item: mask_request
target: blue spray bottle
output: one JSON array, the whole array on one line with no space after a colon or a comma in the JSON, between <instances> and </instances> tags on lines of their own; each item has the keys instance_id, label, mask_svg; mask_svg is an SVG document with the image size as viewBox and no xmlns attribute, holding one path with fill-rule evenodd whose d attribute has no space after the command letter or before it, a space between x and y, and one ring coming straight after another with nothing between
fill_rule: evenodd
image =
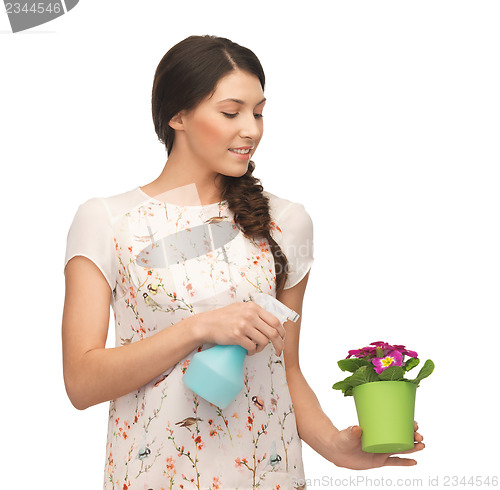
<instances>
[{"instance_id":1,"label":"blue spray bottle","mask_svg":"<svg viewBox=\"0 0 500 490\"><path fill-rule=\"evenodd\" d=\"M211 403L222 409L228 406L243 388L244 384L243 377L243 368L247 350L238 345L215 345L215 346L195 354L192 359L183 377L184 384L197 394ZM300 315L269 294L261 293L255 293L254 302L278 318L282 325L287 319L296 322Z\"/></svg>"}]
</instances>

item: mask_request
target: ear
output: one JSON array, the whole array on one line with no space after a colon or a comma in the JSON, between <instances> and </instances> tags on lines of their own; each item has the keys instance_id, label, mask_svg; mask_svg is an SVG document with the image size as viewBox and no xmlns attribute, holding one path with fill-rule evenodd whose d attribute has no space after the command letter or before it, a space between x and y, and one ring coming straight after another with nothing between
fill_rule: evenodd
<instances>
[{"instance_id":1,"label":"ear","mask_svg":"<svg viewBox=\"0 0 500 490\"><path fill-rule=\"evenodd\" d=\"M181 112L177 113L174 117L173 116L169 122L169 125L172 129L177 130L183 130L184 128L183 115L184 117L184 111L179 111Z\"/></svg>"}]
</instances>

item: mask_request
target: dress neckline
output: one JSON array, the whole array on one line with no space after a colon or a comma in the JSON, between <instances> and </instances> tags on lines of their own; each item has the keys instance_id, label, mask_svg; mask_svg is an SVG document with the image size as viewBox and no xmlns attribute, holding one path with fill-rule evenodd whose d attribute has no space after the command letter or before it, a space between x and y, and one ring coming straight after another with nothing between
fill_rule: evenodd
<instances>
[{"instance_id":1,"label":"dress neckline","mask_svg":"<svg viewBox=\"0 0 500 490\"><path fill-rule=\"evenodd\" d=\"M224 200L217 202L204 205L183 205L171 203L157 199L149 195L145 192L144 192L139 185L135 190L145 198L146 198L150 201L164 205L175 207L180 207L184 208L197 209L218 206L227 204L228 200Z\"/></svg>"}]
</instances>

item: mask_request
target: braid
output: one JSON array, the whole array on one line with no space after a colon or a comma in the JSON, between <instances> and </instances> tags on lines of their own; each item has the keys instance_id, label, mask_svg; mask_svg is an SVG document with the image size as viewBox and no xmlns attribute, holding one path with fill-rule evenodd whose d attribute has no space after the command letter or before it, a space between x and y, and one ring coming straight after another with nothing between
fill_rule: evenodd
<instances>
[{"instance_id":1,"label":"braid","mask_svg":"<svg viewBox=\"0 0 500 490\"><path fill-rule=\"evenodd\" d=\"M228 201L229 207L234 214L234 220L242 229L244 236L254 239L263 238L268 240L275 262L276 284L276 294L282 290L286 282L288 267L288 261L280 246L272 237L270 233L271 225L269 198L263 195L263 187L260 180L252 175L255 168L254 162L250 160L247 172L240 177L223 176L222 199Z\"/></svg>"},{"instance_id":2,"label":"braid","mask_svg":"<svg viewBox=\"0 0 500 490\"><path fill-rule=\"evenodd\" d=\"M193 109L207 97L213 94L220 79L237 69L241 70L257 77L263 90L265 86L265 75L259 59L251 50L225 38L210 35L198 36L193 35L185 39L170 49L161 60L155 72L152 94L152 112L154 125L159 141L165 144L168 156L172 151L175 138L175 130L168 125L172 117L180 111ZM235 220L247 238L253 239L262 238L267 239L274 257L276 278L276 294L284 288L288 272L288 260L280 247L271 236L270 231L272 226L268 198L263 195L263 189L259 179L252 176L256 165L250 160L247 171L243 176L235 177L222 175L222 199L227 200Z\"/></svg>"}]
</instances>

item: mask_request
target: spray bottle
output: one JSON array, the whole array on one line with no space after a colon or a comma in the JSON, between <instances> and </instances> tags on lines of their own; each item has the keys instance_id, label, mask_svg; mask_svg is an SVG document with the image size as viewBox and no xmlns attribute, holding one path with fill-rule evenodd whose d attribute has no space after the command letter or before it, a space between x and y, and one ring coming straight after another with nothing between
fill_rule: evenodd
<instances>
[{"instance_id":1,"label":"spray bottle","mask_svg":"<svg viewBox=\"0 0 500 490\"><path fill-rule=\"evenodd\" d=\"M220 408L226 408L244 387L243 375L244 361L248 351L239 345L215 345L215 346L195 354L192 359L183 377L184 384L201 397ZM300 315L286 306L271 295L257 292L254 296L254 302L278 318L282 325L286 320L297 321Z\"/></svg>"}]
</instances>

